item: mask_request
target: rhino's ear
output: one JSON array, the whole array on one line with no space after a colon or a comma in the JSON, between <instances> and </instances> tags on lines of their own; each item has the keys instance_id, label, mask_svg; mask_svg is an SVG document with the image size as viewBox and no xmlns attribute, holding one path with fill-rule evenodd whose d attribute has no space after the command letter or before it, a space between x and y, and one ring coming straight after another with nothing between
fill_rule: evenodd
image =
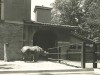
<instances>
[{"instance_id":1,"label":"rhino's ear","mask_svg":"<svg viewBox=\"0 0 100 75\"><path fill-rule=\"evenodd\" d=\"M46 53L46 51L43 52Z\"/></svg>"},{"instance_id":2,"label":"rhino's ear","mask_svg":"<svg viewBox=\"0 0 100 75\"><path fill-rule=\"evenodd\" d=\"M43 52L46 54L48 54L48 52L46 51Z\"/></svg>"}]
</instances>

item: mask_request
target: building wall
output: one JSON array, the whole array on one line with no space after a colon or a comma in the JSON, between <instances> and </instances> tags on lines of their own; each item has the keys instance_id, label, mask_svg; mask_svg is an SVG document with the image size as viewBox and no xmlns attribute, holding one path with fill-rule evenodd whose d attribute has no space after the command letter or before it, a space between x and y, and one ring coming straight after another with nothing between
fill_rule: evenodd
<instances>
[{"instance_id":1,"label":"building wall","mask_svg":"<svg viewBox=\"0 0 100 75\"><path fill-rule=\"evenodd\" d=\"M5 23L0 23L0 61L2 59L3 61L4 57L4 44L7 43L8 43L7 48L7 59L10 60L21 60L22 58L21 50L23 43L23 24L19 24L11 23L3 22Z\"/></svg>"},{"instance_id":2,"label":"building wall","mask_svg":"<svg viewBox=\"0 0 100 75\"><path fill-rule=\"evenodd\" d=\"M26 20L30 20L31 18L31 0L4 0L4 20L17 21L23 21L25 19Z\"/></svg>"},{"instance_id":3,"label":"building wall","mask_svg":"<svg viewBox=\"0 0 100 75\"><path fill-rule=\"evenodd\" d=\"M10 60L22 60L22 56L21 49L23 45L23 20L31 20L31 0L2 0L0 7L1 9L1 20L4 20L4 22L1 22L0 20L0 60L3 59L4 59L4 44L7 43L8 43L7 48L7 59Z\"/></svg>"},{"instance_id":4,"label":"building wall","mask_svg":"<svg viewBox=\"0 0 100 75\"><path fill-rule=\"evenodd\" d=\"M61 58L67 60L65 59L70 60L79 60L80 62L81 58L81 54L66 54L69 52L80 52L81 50L82 49L78 50L71 50L70 47L72 43L78 43L76 44L80 43L84 42L83 41L77 38L75 38L75 37L70 35L70 31L68 31L64 30L66 31L62 30L60 31L59 29L58 35L59 35L58 39L59 37L58 42L58 46L63 46L61 49L61 54L62 52L61 57Z\"/></svg>"},{"instance_id":5,"label":"building wall","mask_svg":"<svg viewBox=\"0 0 100 75\"><path fill-rule=\"evenodd\" d=\"M78 46L76 47L81 46L81 49L76 48L71 50L70 48L65 52L67 52L66 57L68 60L73 60L78 61L76 60L81 61L81 54L76 54L74 52L81 52L82 50L82 48L83 44L82 46L83 41L73 36L70 36L70 40L69 38L70 41L69 45L72 46L70 45L76 43L80 45L75 45L73 46ZM68 52L73 52L74 54L68 54Z\"/></svg>"}]
</instances>

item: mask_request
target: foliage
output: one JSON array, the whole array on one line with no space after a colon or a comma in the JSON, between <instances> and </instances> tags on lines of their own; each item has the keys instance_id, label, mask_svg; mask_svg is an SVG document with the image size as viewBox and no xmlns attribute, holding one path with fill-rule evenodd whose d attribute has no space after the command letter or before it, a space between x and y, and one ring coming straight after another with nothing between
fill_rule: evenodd
<instances>
[{"instance_id":1,"label":"foliage","mask_svg":"<svg viewBox=\"0 0 100 75\"><path fill-rule=\"evenodd\" d=\"M85 24L87 26L87 30L88 30L90 34L90 38L93 39L95 39L98 41L99 41L99 39L98 40L96 38L100 38L98 37L100 37L100 33L99 35L100 31L100 0L85 0L84 3L83 8L85 12L84 18L86 19L85 22L84 26Z\"/></svg>"},{"instance_id":2,"label":"foliage","mask_svg":"<svg viewBox=\"0 0 100 75\"><path fill-rule=\"evenodd\" d=\"M61 24L61 25L63 24L68 25L72 25L79 26L81 30L80 29L78 33L87 37L94 40L95 38L98 42L99 37L100 39L100 33L99 35L100 31L100 0L55 0L55 2L53 4L52 17L52 21L51 21L52 23Z\"/></svg>"},{"instance_id":3,"label":"foliage","mask_svg":"<svg viewBox=\"0 0 100 75\"><path fill-rule=\"evenodd\" d=\"M80 4L81 6L81 0L56 0L53 5L52 16L52 23L63 24L73 25L77 25L80 24L81 20L82 21L81 17L84 15L81 13Z\"/></svg>"}]
</instances>

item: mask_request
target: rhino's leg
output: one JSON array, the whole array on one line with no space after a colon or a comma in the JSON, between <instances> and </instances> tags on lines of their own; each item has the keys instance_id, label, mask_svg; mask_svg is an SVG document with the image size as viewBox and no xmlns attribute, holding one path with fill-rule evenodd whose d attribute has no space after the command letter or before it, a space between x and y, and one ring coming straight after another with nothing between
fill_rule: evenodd
<instances>
[{"instance_id":1,"label":"rhino's leg","mask_svg":"<svg viewBox=\"0 0 100 75\"><path fill-rule=\"evenodd\" d=\"M36 52L34 55L34 62L37 62L39 57L39 53Z\"/></svg>"},{"instance_id":2,"label":"rhino's leg","mask_svg":"<svg viewBox=\"0 0 100 75\"><path fill-rule=\"evenodd\" d=\"M22 60L27 61L31 61L31 54L29 50L27 50L24 54L24 59Z\"/></svg>"},{"instance_id":3,"label":"rhino's leg","mask_svg":"<svg viewBox=\"0 0 100 75\"><path fill-rule=\"evenodd\" d=\"M28 57L26 53L23 54L23 59L24 61L28 61Z\"/></svg>"}]
</instances>

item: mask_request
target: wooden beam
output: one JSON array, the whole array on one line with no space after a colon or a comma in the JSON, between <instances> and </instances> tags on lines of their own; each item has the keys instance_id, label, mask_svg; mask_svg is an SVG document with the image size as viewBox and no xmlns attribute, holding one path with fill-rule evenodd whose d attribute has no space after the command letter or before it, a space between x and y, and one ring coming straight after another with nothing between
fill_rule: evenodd
<instances>
[{"instance_id":1,"label":"wooden beam","mask_svg":"<svg viewBox=\"0 0 100 75\"><path fill-rule=\"evenodd\" d=\"M81 56L81 67L84 68L85 68L85 62L86 64L85 57L85 53L86 45L85 47L86 43L84 41L83 43L82 49L81 53L82 51Z\"/></svg>"},{"instance_id":2,"label":"wooden beam","mask_svg":"<svg viewBox=\"0 0 100 75\"><path fill-rule=\"evenodd\" d=\"M7 61L7 45L8 44L4 43L4 61Z\"/></svg>"},{"instance_id":3,"label":"wooden beam","mask_svg":"<svg viewBox=\"0 0 100 75\"><path fill-rule=\"evenodd\" d=\"M97 53L94 52L97 52L97 44L95 43L93 43L93 68L97 68L97 62L96 64L97 60Z\"/></svg>"}]
</instances>

